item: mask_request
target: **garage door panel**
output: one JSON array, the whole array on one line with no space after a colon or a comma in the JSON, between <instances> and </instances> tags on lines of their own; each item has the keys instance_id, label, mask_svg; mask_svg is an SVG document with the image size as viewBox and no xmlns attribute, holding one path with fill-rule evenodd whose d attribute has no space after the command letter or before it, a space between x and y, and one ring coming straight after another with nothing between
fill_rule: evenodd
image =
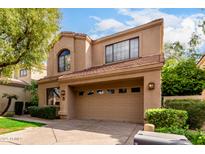
<instances>
[{"instance_id":1,"label":"garage door panel","mask_svg":"<svg viewBox=\"0 0 205 154\"><path fill-rule=\"evenodd\" d=\"M80 119L90 119L111 120L122 121L135 122L142 123L143 121L143 100L142 89L141 87L141 92L135 93L131 93L131 87L126 87L127 89L127 93L118 93L118 89L121 87L112 87L112 85L110 85L110 89L115 89L115 93L113 94L98 94L96 93L97 89L90 87L88 88L94 91L94 95L87 95L87 91L85 91L83 96L79 96L77 92L76 93L76 100L75 105L76 117ZM106 90L108 88L106 88L102 90ZM84 88L78 88L80 89L78 90L82 89Z\"/></svg>"}]
</instances>

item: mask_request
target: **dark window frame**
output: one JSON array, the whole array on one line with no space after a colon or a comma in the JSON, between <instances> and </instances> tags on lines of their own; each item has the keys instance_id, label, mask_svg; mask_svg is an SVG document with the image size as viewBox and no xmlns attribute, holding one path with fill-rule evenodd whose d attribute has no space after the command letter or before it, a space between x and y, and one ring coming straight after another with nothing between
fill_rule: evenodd
<instances>
[{"instance_id":1,"label":"dark window frame","mask_svg":"<svg viewBox=\"0 0 205 154\"><path fill-rule=\"evenodd\" d=\"M96 94L101 95L105 94L105 90L101 89L97 89L96 92Z\"/></svg>"},{"instance_id":2,"label":"dark window frame","mask_svg":"<svg viewBox=\"0 0 205 154\"><path fill-rule=\"evenodd\" d=\"M91 96L94 95L94 90L88 90L87 95L87 96Z\"/></svg>"},{"instance_id":3,"label":"dark window frame","mask_svg":"<svg viewBox=\"0 0 205 154\"><path fill-rule=\"evenodd\" d=\"M128 92L128 89L127 88L119 88L118 91L119 94L123 94ZM125 90L124 92L123 90ZM122 90L122 91L121 90ZM121 91L121 92L120 92Z\"/></svg>"},{"instance_id":4,"label":"dark window frame","mask_svg":"<svg viewBox=\"0 0 205 154\"><path fill-rule=\"evenodd\" d=\"M67 56L71 56L71 51L68 49L62 49L58 54L57 58L58 58L57 62L58 72L62 72L69 71L71 68L70 69L71 65L71 61L70 63L70 67L69 67L67 71L66 69L66 61L65 57ZM62 62L64 62L63 67L64 65L63 70L60 70L60 57L64 57L64 61ZM62 55L60 54L64 54L62 53L66 51L70 52L66 55Z\"/></svg>"},{"instance_id":5,"label":"dark window frame","mask_svg":"<svg viewBox=\"0 0 205 154\"><path fill-rule=\"evenodd\" d=\"M28 75L27 70L28 69L21 69L19 73L20 77L24 77Z\"/></svg>"},{"instance_id":6,"label":"dark window frame","mask_svg":"<svg viewBox=\"0 0 205 154\"><path fill-rule=\"evenodd\" d=\"M141 87L132 87L131 89L131 93L140 93L141 91Z\"/></svg>"},{"instance_id":7,"label":"dark window frame","mask_svg":"<svg viewBox=\"0 0 205 154\"><path fill-rule=\"evenodd\" d=\"M108 94L115 94L115 89L107 89L106 92Z\"/></svg>"},{"instance_id":8,"label":"dark window frame","mask_svg":"<svg viewBox=\"0 0 205 154\"><path fill-rule=\"evenodd\" d=\"M139 58L140 41L139 36L137 37L135 37L128 39L120 41L110 44L106 45L105 48L104 57L105 55L105 63L107 64L121 61L125 61L126 60ZM116 60L115 62L114 57L114 44L120 43L125 41L129 41L128 45L129 43L129 58L128 59L120 60ZM134 40L132 39L137 39L138 41L138 56L133 58L132 56L131 58L131 49L130 51L131 44L131 40ZM108 46L112 46L112 61L110 62L107 61L106 50L106 49Z\"/></svg>"},{"instance_id":9,"label":"dark window frame","mask_svg":"<svg viewBox=\"0 0 205 154\"><path fill-rule=\"evenodd\" d=\"M83 90L78 92L78 96L83 96L85 92Z\"/></svg>"},{"instance_id":10,"label":"dark window frame","mask_svg":"<svg viewBox=\"0 0 205 154\"><path fill-rule=\"evenodd\" d=\"M52 87L50 88L46 88L46 105L48 105L48 94L49 94L48 90L51 89L58 88L60 91L60 87ZM59 97L60 99L60 95L59 93Z\"/></svg>"}]
</instances>

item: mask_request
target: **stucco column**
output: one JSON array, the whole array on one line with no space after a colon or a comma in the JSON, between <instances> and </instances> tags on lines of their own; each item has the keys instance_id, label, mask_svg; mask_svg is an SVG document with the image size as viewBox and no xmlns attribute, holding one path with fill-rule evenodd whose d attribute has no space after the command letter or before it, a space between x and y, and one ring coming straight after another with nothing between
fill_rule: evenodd
<instances>
[{"instance_id":1,"label":"stucco column","mask_svg":"<svg viewBox=\"0 0 205 154\"><path fill-rule=\"evenodd\" d=\"M66 117L70 119L74 118L75 114L75 111L74 106L75 100L74 91L72 87L68 86L67 89L67 94L68 94L67 98L68 112L68 117Z\"/></svg>"},{"instance_id":2,"label":"stucco column","mask_svg":"<svg viewBox=\"0 0 205 154\"><path fill-rule=\"evenodd\" d=\"M74 116L74 93L72 87L71 87L66 84L62 84L60 85L61 95L60 109L59 114L61 118L63 118L72 119Z\"/></svg>"},{"instance_id":3,"label":"stucco column","mask_svg":"<svg viewBox=\"0 0 205 154\"><path fill-rule=\"evenodd\" d=\"M157 108L161 107L161 84L160 79L161 81L161 76L160 69L159 71L155 71L147 72L144 76L144 111L145 111L150 108ZM152 82L155 84L155 88L151 90L149 90L148 85L151 81Z\"/></svg>"},{"instance_id":4,"label":"stucco column","mask_svg":"<svg viewBox=\"0 0 205 154\"><path fill-rule=\"evenodd\" d=\"M60 101L60 109L59 114L61 118L67 118L68 114L68 102L67 104L68 99L67 98L68 94L66 93L68 93L68 89L66 84L61 84L60 87L61 94L60 98L61 96Z\"/></svg>"}]
</instances>

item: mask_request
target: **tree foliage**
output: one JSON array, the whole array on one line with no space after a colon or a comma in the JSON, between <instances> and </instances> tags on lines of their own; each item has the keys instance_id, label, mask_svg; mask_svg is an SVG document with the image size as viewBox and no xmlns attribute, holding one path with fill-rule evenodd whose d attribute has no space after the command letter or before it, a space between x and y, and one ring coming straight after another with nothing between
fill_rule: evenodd
<instances>
[{"instance_id":1,"label":"tree foliage","mask_svg":"<svg viewBox=\"0 0 205 154\"><path fill-rule=\"evenodd\" d=\"M57 33L59 29L60 13L58 9L23 9L17 8L19 9L0 9L0 73L5 76L9 76L14 69L18 67L22 67L27 69L36 68L40 68L41 65L46 59L47 54L57 37Z\"/></svg>"},{"instance_id":2,"label":"tree foliage","mask_svg":"<svg viewBox=\"0 0 205 154\"><path fill-rule=\"evenodd\" d=\"M37 106L38 104L38 85L36 81L34 80L32 80L30 85L27 85L25 88L25 90L30 92L31 96L31 105Z\"/></svg>"},{"instance_id":3,"label":"tree foliage","mask_svg":"<svg viewBox=\"0 0 205 154\"><path fill-rule=\"evenodd\" d=\"M183 59L191 58L196 60L200 58L202 55L199 51L199 49L198 48L201 42L201 40L200 36L195 33L193 33L188 43L187 44L183 44L178 41L171 43L165 43L164 47L165 51L165 59L176 59L178 61L185 60Z\"/></svg>"},{"instance_id":4,"label":"tree foliage","mask_svg":"<svg viewBox=\"0 0 205 154\"><path fill-rule=\"evenodd\" d=\"M165 43L164 50L165 48L165 64L162 70L162 94L163 96L184 95L191 95L200 94L205 86L205 71L202 70L198 68L196 63L201 56L202 54L199 50L199 46L201 43L201 36L195 32L193 32L191 37L188 43L187 44L183 44L178 41L173 43ZM199 26L205 34L205 20L202 25Z\"/></svg>"},{"instance_id":5,"label":"tree foliage","mask_svg":"<svg viewBox=\"0 0 205 154\"><path fill-rule=\"evenodd\" d=\"M163 68L162 73L162 92L163 96L167 96L184 95L193 95L200 94L205 86L205 71L198 68L195 62L195 59L191 58L187 59L183 59L185 60L178 61L175 59L171 59L167 60Z\"/></svg>"},{"instance_id":6,"label":"tree foliage","mask_svg":"<svg viewBox=\"0 0 205 154\"><path fill-rule=\"evenodd\" d=\"M165 43L165 47L164 45L165 51L165 59L175 59L179 61L181 60L185 52L184 46L179 43L181 42L176 41L178 42L170 43Z\"/></svg>"}]
</instances>

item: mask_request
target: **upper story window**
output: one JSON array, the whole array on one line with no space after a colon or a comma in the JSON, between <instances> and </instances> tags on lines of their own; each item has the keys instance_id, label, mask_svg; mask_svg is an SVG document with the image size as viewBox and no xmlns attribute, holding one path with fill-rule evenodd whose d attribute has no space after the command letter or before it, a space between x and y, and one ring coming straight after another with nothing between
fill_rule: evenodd
<instances>
[{"instance_id":1,"label":"upper story window","mask_svg":"<svg viewBox=\"0 0 205 154\"><path fill-rule=\"evenodd\" d=\"M20 77L28 76L27 75L27 70L25 69L21 69L20 72Z\"/></svg>"},{"instance_id":2,"label":"upper story window","mask_svg":"<svg viewBox=\"0 0 205 154\"><path fill-rule=\"evenodd\" d=\"M58 72L62 72L70 70L71 60L70 51L68 50L64 50L59 54L58 59Z\"/></svg>"},{"instance_id":3,"label":"upper story window","mask_svg":"<svg viewBox=\"0 0 205 154\"><path fill-rule=\"evenodd\" d=\"M139 38L134 38L132 39L126 40L124 41L109 45L107 45L105 49L105 53L106 63L109 63L117 61L129 59L133 58L137 58L139 54Z\"/></svg>"}]
</instances>

